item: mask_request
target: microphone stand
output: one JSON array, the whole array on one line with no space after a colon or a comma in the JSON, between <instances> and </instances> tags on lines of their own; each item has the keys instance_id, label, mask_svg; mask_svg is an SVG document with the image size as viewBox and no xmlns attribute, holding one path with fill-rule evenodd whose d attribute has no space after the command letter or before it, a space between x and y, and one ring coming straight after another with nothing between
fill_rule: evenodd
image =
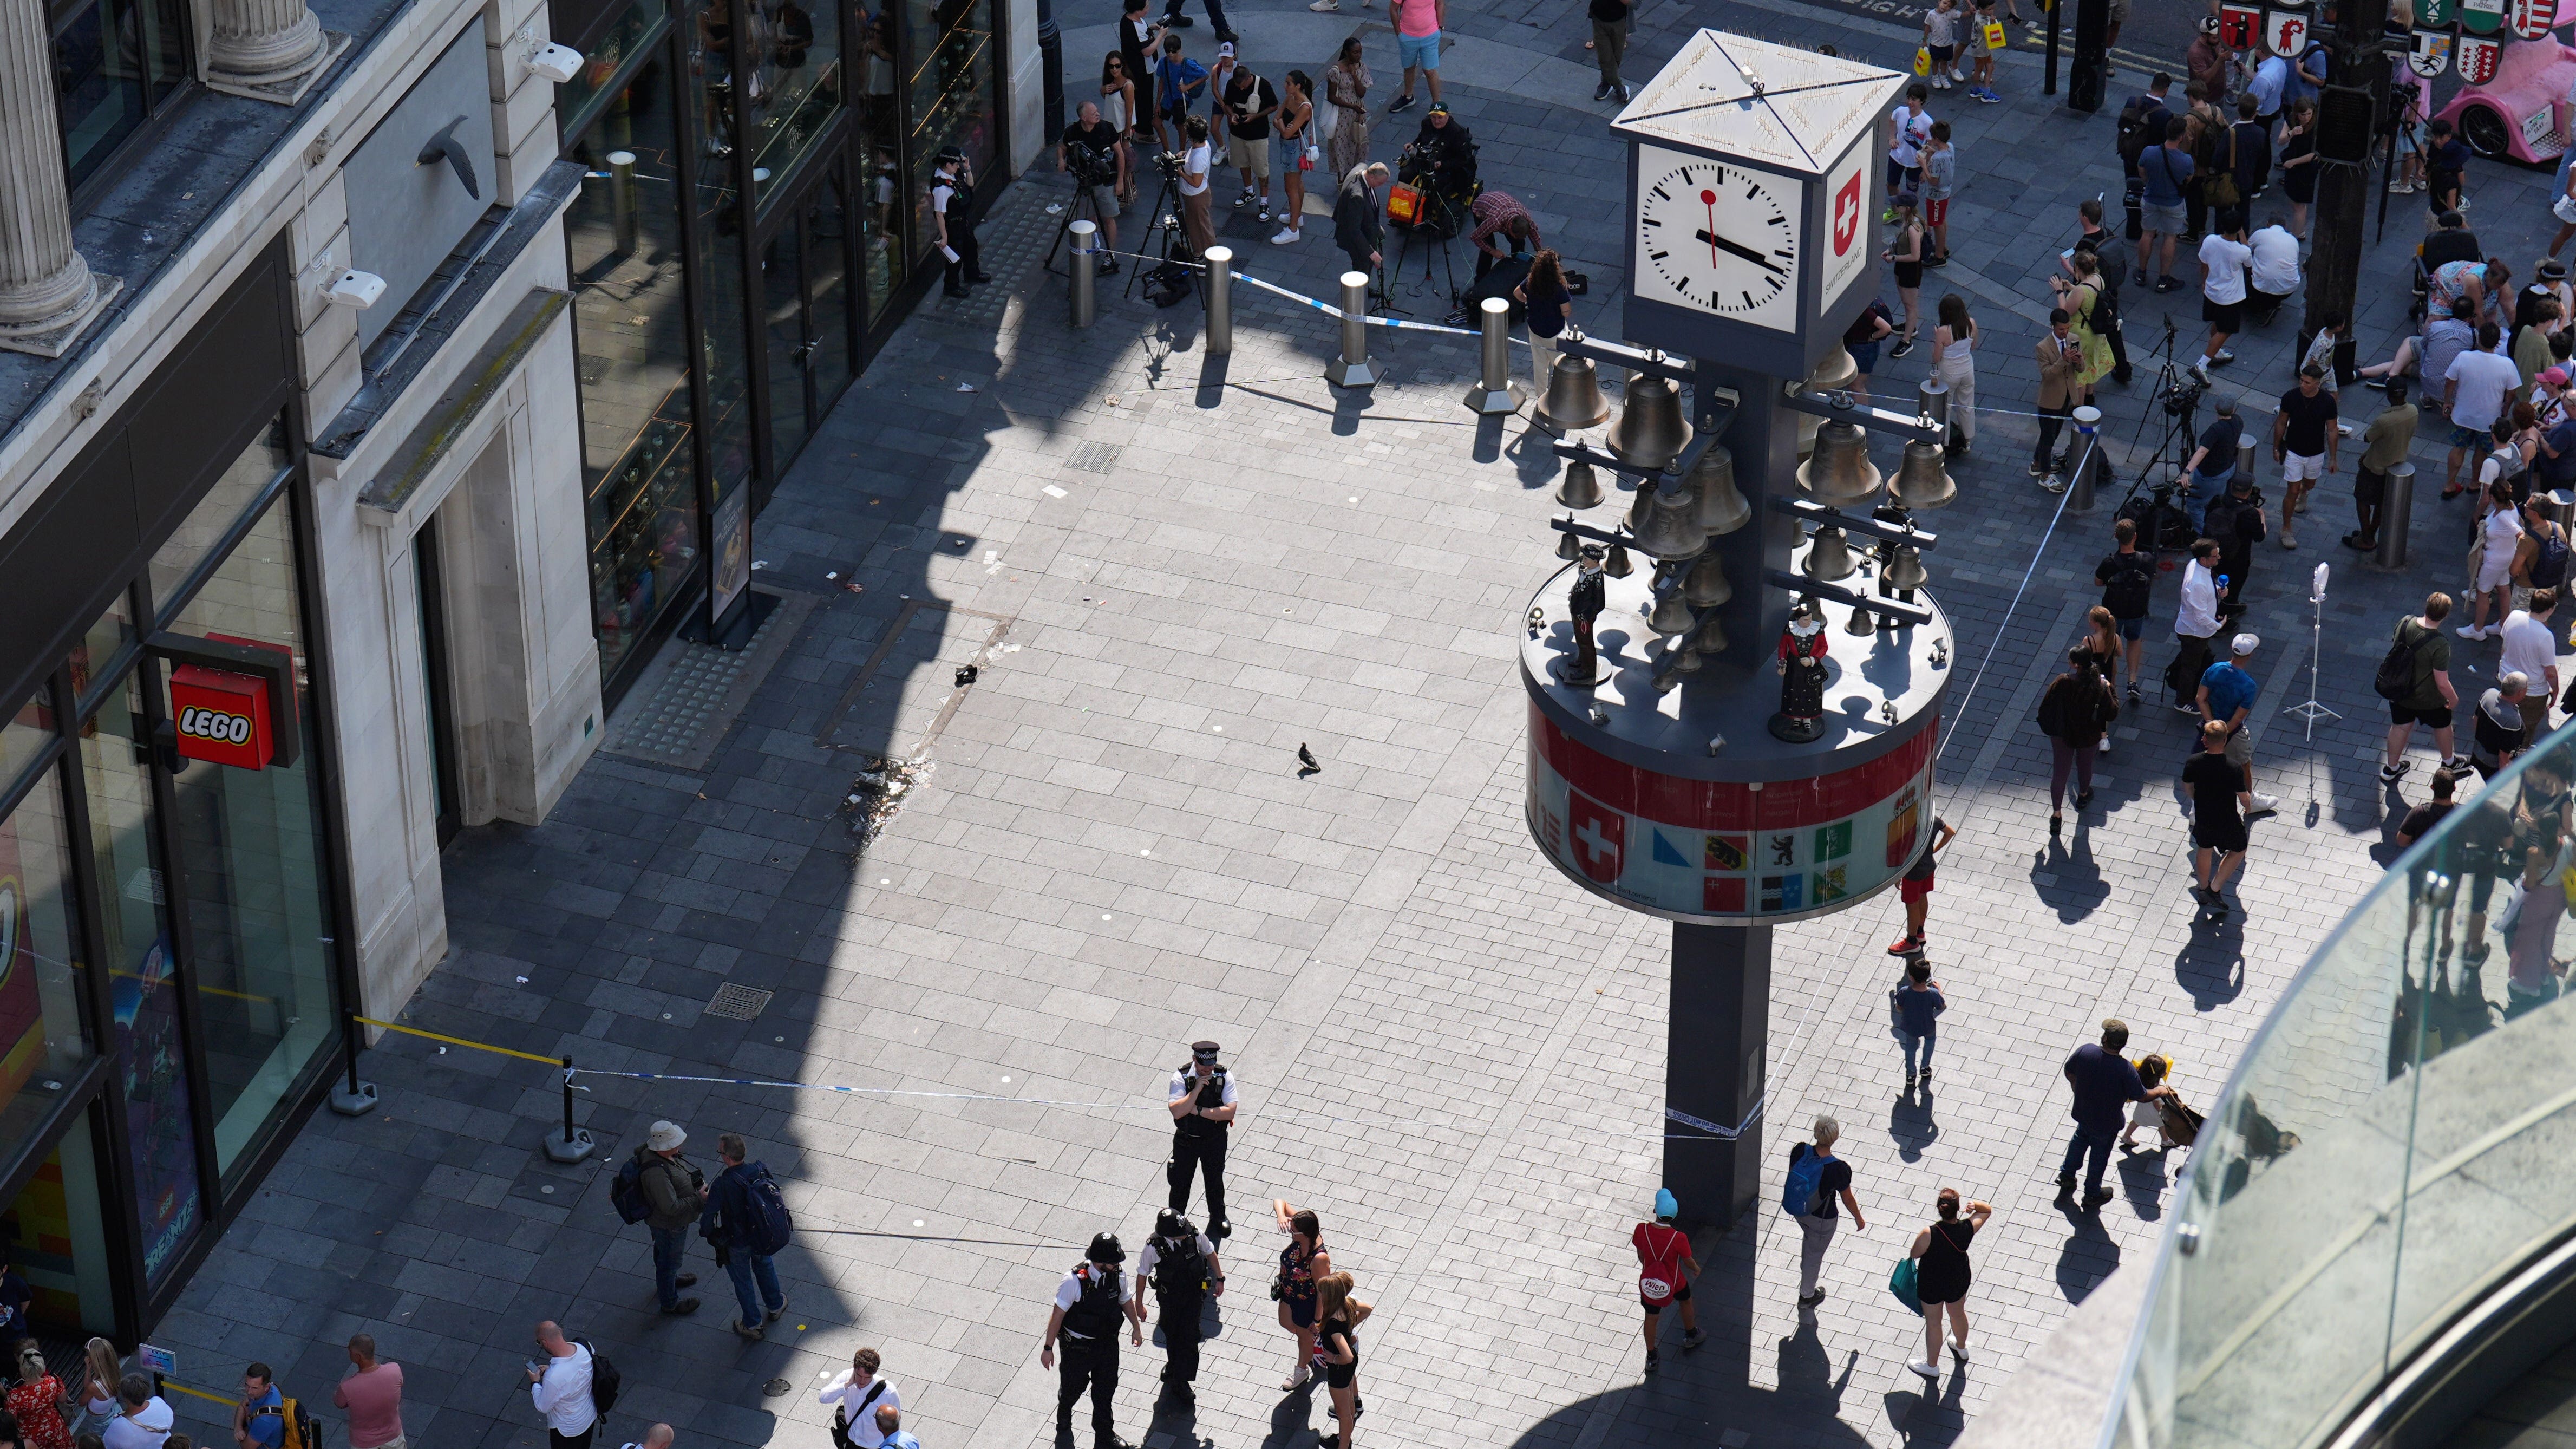
<instances>
[{"instance_id":1,"label":"microphone stand","mask_svg":"<svg viewBox=\"0 0 2576 1449\"><path fill-rule=\"evenodd\" d=\"M2302 719L2305 725L2307 742L2313 743L2315 725L2321 720L2341 718L2340 714L2319 702L2317 695L2321 663L2322 606L2325 599L2329 566L2321 561L2312 576L2312 654L2310 695L2304 703L2291 707L2286 713Z\"/></svg>"}]
</instances>

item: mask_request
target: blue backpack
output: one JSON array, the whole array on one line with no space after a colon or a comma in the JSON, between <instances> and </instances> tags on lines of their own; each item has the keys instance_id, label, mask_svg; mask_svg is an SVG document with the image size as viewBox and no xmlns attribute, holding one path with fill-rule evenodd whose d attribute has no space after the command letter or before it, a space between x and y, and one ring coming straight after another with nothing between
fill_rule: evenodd
<instances>
[{"instance_id":1,"label":"blue backpack","mask_svg":"<svg viewBox=\"0 0 2576 1449\"><path fill-rule=\"evenodd\" d=\"M1782 1210L1792 1216L1810 1216L1825 1200L1822 1181L1828 1163L1824 1157L1811 1148L1797 1158L1788 1171L1781 1202Z\"/></svg>"},{"instance_id":2,"label":"blue backpack","mask_svg":"<svg viewBox=\"0 0 2576 1449\"><path fill-rule=\"evenodd\" d=\"M792 1232L792 1217L783 1200L781 1189L764 1164L753 1163L742 1179L745 1206L739 1221L729 1224L736 1242L755 1255L766 1257L783 1250L789 1243Z\"/></svg>"}]
</instances>

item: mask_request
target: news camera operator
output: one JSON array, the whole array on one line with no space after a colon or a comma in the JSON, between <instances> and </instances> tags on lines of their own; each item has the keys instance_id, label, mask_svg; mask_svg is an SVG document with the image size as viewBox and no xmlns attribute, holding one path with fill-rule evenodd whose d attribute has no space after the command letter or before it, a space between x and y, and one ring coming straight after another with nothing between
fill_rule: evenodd
<instances>
[{"instance_id":1,"label":"news camera operator","mask_svg":"<svg viewBox=\"0 0 2576 1449\"><path fill-rule=\"evenodd\" d=\"M1176 1126L1167 1171L1172 1213L1186 1212L1193 1168L1204 1172L1208 1211L1207 1237L1220 1242L1230 1235L1223 1194L1223 1173L1226 1143L1237 1109L1237 1085L1219 1061L1219 1043L1203 1040L1192 1044L1192 1060L1175 1073L1167 1090L1167 1105Z\"/></svg>"},{"instance_id":2,"label":"news camera operator","mask_svg":"<svg viewBox=\"0 0 2576 1449\"><path fill-rule=\"evenodd\" d=\"M1129 152L1119 132L1103 118L1096 103L1086 101L1079 107L1077 121L1062 132L1057 148L1057 171L1071 171L1076 187L1089 192L1106 247L1114 254L1118 246L1117 219L1120 207L1119 199L1129 188ZM1115 255L1103 257L1096 275L1114 275L1119 269Z\"/></svg>"},{"instance_id":3,"label":"news camera operator","mask_svg":"<svg viewBox=\"0 0 2576 1449\"><path fill-rule=\"evenodd\" d=\"M1476 191L1477 169L1476 153L1468 127L1454 120L1444 103L1434 101L1414 137L1399 156L1396 171L1398 179L1417 184L1427 180L1445 199L1464 209Z\"/></svg>"}]
</instances>

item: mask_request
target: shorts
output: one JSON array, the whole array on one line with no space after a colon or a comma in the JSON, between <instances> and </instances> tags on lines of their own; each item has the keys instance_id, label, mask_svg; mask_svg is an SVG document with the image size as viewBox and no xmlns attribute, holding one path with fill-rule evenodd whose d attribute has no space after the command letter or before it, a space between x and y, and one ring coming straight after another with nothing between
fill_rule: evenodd
<instances>
[{"instance_id":1,"label":"shorts","mask_svg":"<svg viewBox=\"0 0 2576 1449\"><path fill-rule=\"evenodd\" d=\"M2356 470L2354 489L2355 500L2360 503L2375 506L2382 502L2384 495L2384 475L2365 466L2359 466Z\"/></svg>"},{"instance_id":2,"label":"shorts","mask_svg":"<svg viewBox=\"0 0 2576 1449\"><path fill-rule=\"evenodd\" d=\"M2186 230L2186 207L2180 200L2169 205L2149 201L2142 204L2142 230L2146 232L2178 236Z\"/></svg>"},{"instance_id":3,"label":"shorts","mask_svg":"<svg viewBox=\"0 0 2576 1449\"><path fill-rule=\"evenodd\" d=\"M2138 641L2142 639L2146 619L2142 616L2134 619L2115 619L2115 628L2119 637L2128 641Z\"/></svg>"},{"instance_id":4,"label":"shorts","mask_svg":"<svg viewBox=\"0 0 2576 1449\"><path fill-rule=\"evenodd\" d=\"M1357 1363L1355 1352L1351 1362L1344 1364L1337 1364L1327 1361L1323 1364L1327 1387L1331 1389L1348 1389L1354 1385Z\"/></svg>"},{"instance_id":5,"label":"shorts","mask_svg":"<svg viewBox=\"0 0 2576 1449\"><path fill-rule=\"evenodd\" d=\"M1398 35L1399 63L1406 69L1418 68L1428 71L1437 70L1440 57L1440 33L1435 31L1427 36Z\"/></svg>"},{"instance_id":6,"label":"shorts","mask_svg":"<svg viewBox=\"0 0 2576 1449\"><path fill-rule=\"evenodd\" d=\"M2252 757L2252 741L2250 728L2241 727L2228 737L2223 756L2228 764L2242 768L2250 765Z\"/></svg>"},{"instance_id":7,"label":"shorts","mask_svg":"<svg viewBox=\"0 0 2576 1449\"><path fill-rule=\"evenodd\" d=\"M2490 445L2492 440L2488 429L2467 427L2453 421L2449 433L2449 445L2456 450Z\"/></svg>"},{"instance_id":8,"label":"shorts","mask_svg":"<svg viewBox=\"0 0 2576 1449\"><path fill-rule=\"evenodd\" d=\"M1919 190L1921 178L1921 167L1919 163L1911 164L1901 163L1892 156L1886 161L1886 189L1892 201L1898 193Z\"/></svg>"},{"instance_id":9,"label":"shorts","mask_svg":"<svg viewBox=\"0 0 2576 1449\"><path fill-rule=\"evenodd\" d=\"M1927 198L1922 202L1922 217L1926 225L1932 227L1945 226L1950 205L1950 198L1945 197L1937 199Z\"/></svg>"},{"instance_id":10,"label":"shorts","mask_svg":"<svg viewBox=\"0 0 2576 1449\"><path fill-rule=\"evenodd\" d=\"M1901 289L1912 290L1921 288L1923 278L1923 262L1893 262L1896 285Z\"/></svg>"},{"instance_id":11,"label":"shorts","mask_svg":"<svg viewBox=\"0 0 2576 1449\"><path fill-rule=\"evenodd\" d=\"M2248 843L2248 831L2243 821L2234 819L2204 823L2196 819L2190 831L2194 847L2228 853L2244 852Z\"/></svg>"},{"instance_id":12,"label":"shorts","mask_svg":"<svg viewBox=\"0 0 2576 1449\"><path fill-rule=\"evenodd\" d=\"M1881 354L1881 341L1873 340L1865 343L1846 344L1846 350L1853 360L1860 376L1866 377L1873 373Z\"/></svg>"},{"instance_id":13,"label":"shorts","mask_svg":"<svg viewBox=\"0 0 2576 1449\"><path fill-rule=\"evenodd\" d=\"M1271 175L1271 142L1269 137L1245 138L1234 135L1229 131L1226 162L1240 171L1247 171L1256 179L1267 182Z\"/></svg>"},{"instance_id":14,"label":"shorts","mask_svg":"<svg viewBox=\"0 0 2576 1449\"><path fill-rule=\"evenodd\" d=\"M1671 1304L1688 1300L1692 1297L1689 1283L1683 1283L1677 1287L1672 1295L1662 1305L1641 1297L1640 1301L1646 1316L1650 1318L1658 1316L1663 1308Z\"/></svg>"},{"instance_id":15,"label":"shorts","mask_svg":"<svg viewBox=\"0 0 2576 1449\"><path fill-rule=\"evenodd\" d=\"M2281 480L2286 483L2315 482L2324 475L2324 454L2302 455L2293 452L2286 452L2281 465Z\"/></svg>"},{"instance_id":16,"label":"shorts","mask_svg":"<svg viewBox=\"0 0 2576 1449\"><path fill-rule=\"evenodd\" d=\"M2435 729L2448 728L2453 724L2454 714L2452 706L2439 704L2421 708L2412 707L2402 702L2391 702L2389 710L2393 726L2407 726L2421 724Z\"/></svg>"},{"instance_id":17,"label":"shorts","mask_svg":"<svg viewBox=\"0 0 2576 1449\"><path fill-rule=\"evenodd\" d=\"M2225 303L2215 301L2204 296L2202 304L2202 320L2219 333L2233 334L2242 330L2244 305L2241 301Z\"/></svg>"},{"instance_id":18,"label":"shorts","mask_svg":"<svg viewBox=\"0 0 2576 1449\"><path fill-rule=\"evenodd\" d=\"M1956 54L1956 47L1952 45L1933 45L1928 47L1933 66L1936 71L1946 68L1953 62Z\"/></svg>"},{"instance_id":19,"label":"shorts","mask_svg":"<svg viewBox=\"0 0 2576 1449\"><path fill-rule=\"evenodd\" d=\"M2110 0L2109 13L2109 25L2115 29L2122 25L2128 17L2130 9L2130 0Z\"/></svg>"},{"instance_id":20,"label":"shorts","mask_svg":"<svg viewBox=\"0 0 2576 1449\"><path fill-rule=\"evenodd\" d=\"M2507 587L2511 580L2512 551L2508 550L2502 554L2488 553L2482 557L2472 592L2483 593Z\"/></svg>"},{"instance_id":21,"label":"shorts","mask_svg":"<svg viewBox=\"0 0 2576 1449\"><path fill-rule=\"evenodd\" d=\"M2402 157L2420 154L2420 125L2409 124L2400 128L2398 135L2398 154Z\"/></svg>"},{"instance_id":22,"label":"shorts","mask_svg":"<svg viewBox=\"0 0 2576 1449\"><path fill-rule=\"evenodd\" d=\"M1102 218L1116 217L1122 208L1115 184L1096 184L1089 189L1096 210Z\"/></svg>"},{"instance_id":23,"label":"shorts","mask_svg":"<svg viewBox=\"0 0 2576 1449\"><path fill-rule=\"evenodd\" d=\"M1934 889L1934 878L1930 874L1919 880L1909 877L1902 879L1900 887L1900 900L1905 903L1911 903L1927 899Z\"/></svg>"},{"instance_id":24,"label":"shorts","mask_svg":"<svg viewBox=\"0 0 2576 1449\"><path fill-rule=\"evenodd\" d=\"M1289 1312L1292 1323L1298 1328L1312 1328L1317 1320L1318 1300L1315 1296L1291 1297L1282 1300Z\"/></svg>"},{"instance_id":25,"label":"shorts","mask_svg":"<svg viewBox=\"0 0 2576 1449\"><path fill-rule=\"evenodd\" d=\"M1299 172L1305 148L1309 142L1303 137L1293 138L1273 137L1271 144L1274 152L1273 169L1284 179ZM1289 224L1296 225L1296 219L1292 217Z\"/></svg>"}]
</instances>

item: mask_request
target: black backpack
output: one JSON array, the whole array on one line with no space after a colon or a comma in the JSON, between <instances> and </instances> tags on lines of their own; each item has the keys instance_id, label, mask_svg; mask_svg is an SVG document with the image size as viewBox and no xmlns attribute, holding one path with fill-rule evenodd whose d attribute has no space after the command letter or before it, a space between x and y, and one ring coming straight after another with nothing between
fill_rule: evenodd
<instances>
[{"instance_id":1,"label":"black backpack","mask_svg":"<svg viewBox=\"0 0 2576 1449\"><path fill-rule=\"evenodd\" d=\"M1194 1235L1175 1240L1155 1239L1157 1259L1153 1276L1153 1287L1158 1297L1173 1297L1205 1290L1208 1265L1205 1256L1198 1251Z\"/></svg>"},{"instance_id":2,"label":"black backpack","mask_svg":"<svg viewBox=\"0 0 2576 1449\"><path fill-rule=\"evenodd\" d=\"M2569 545L2563 536L2554 533L2543 537L2537 543L2535 556L2529 570L2531 586L2535 588L2557 588L2565 582L2570 554Z\"/></svg>"},{"instance_id":3,"label":"black backpack","mask_svg":"<svg viewBox=\"0 0 2576 1449\"><path fill-rule=\"evenodd\" d=\"M2124 104L2117 121L2117 151L2123 162L2133 167L2139 165L2146 150L2164 140L2164 118L2171 115L2164 103L2151 95L2139 94Z\"/></svg>"},{"instance_id":4,"label":"black backpack","mask_svg":"<svg viewBox=\"0 0 2576 1449\"><path fill-rule=\"evenodd\" d=\"M2382 698L2395 702L2411 696L2416 689L2416 660L2422 645L2436 636L2429 632L2411 641L2405 637L2402 625L2374 675L2373 688Z\"/></svg>"},{"instance_id":5,"label":"black backpack","mask_svg":"<svg viewBox=\"0 0 2576 1449\"><path fill-rule=\"evenodd\" d=\"M2149 612L2155 568L2152 558L2142 551L2131 555L2113 555L2114 573L2104 582L2103 606L2109 609L2116 619L2125 620L2143 618Z\"/></svg>"},{"instance_id":6,"label":"black backpack","mask_svg":"<svg viewBox=\"0 0 2576 1449\"><path fill-rule=\"evenodd\" d=\"M593 1361L591 1395L595 1412L603 1417L613 1408L622 1390L622 1376L617 1368L594 1348L587 1339L576 1338L572 1340L591 1353Z\"/></svg>"},{"instance_id":7,"label":"black backpack","mask_svg":"<svg viewBox=\"0 0 2576 1449\"><path fill-rule=\"evenodd\" d=\"M645 1149L639 1146L613 1177L609 1193L611 1203L623 1223L632 1224L644 1221L650 1214L650 1208L641 1190L640 1177Z\"/></svg>"}]
</instances>

